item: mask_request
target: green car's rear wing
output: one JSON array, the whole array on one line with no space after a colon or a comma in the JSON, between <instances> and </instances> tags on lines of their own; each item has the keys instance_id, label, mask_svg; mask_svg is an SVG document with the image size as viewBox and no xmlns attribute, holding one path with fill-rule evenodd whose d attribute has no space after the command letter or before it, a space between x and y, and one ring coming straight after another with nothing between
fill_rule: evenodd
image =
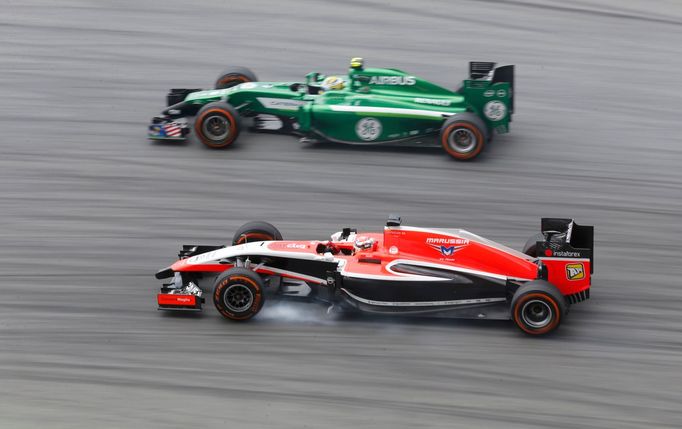
<instances>
[{"instance_id":1,"label":"green car's rear wing","mask_svg":"<svg viewBox=\"0 0 682 429\"><path fill-rule=\"evenodd\" d=\"M508 123L511 122L514 111L514 65L495 67L496 63L472 61L469 65L469 79L465 80L460 92L466 96L471 106L488 124L492 128L502 133L508 132Z\"/></svg>"}]
</instances>

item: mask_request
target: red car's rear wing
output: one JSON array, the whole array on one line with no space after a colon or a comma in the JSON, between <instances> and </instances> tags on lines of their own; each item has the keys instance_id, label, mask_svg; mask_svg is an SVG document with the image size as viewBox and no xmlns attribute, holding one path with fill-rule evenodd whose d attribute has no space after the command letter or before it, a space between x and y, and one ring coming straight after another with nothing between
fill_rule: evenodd
<instances>
[{"instance_id":1,"label":"red car's rear wing","mask_svg":"<svg viewBox=\"0 0 682 429\"><path fill-rule=\"evenodd\" d=\"M538 242L537 252L539 256L560 256L572 258L586 258L590 260L590 273L594 273L594 227L578 225L573 219L559 218L541 218L541 231L546 237L545 242Z\"/></svg>"}]
</instances>

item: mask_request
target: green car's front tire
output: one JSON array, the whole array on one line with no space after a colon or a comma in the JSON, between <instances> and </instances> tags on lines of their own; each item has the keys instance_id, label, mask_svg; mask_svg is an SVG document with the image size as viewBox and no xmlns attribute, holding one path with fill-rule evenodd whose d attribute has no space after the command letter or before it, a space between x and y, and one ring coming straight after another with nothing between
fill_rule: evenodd
<instances>
[{"instance_id":1,"label":"green car's front tire","mask_svg":"<svg viewBox=\"0 0 682 429\"><path fill-rule=\"evenodd\" d=\"M488 139L486 127L482 120L473 114L469 113L464 113L460 114L456 114L446 120L441 129L440 136L441 145L446 152L455 159L463 161L470 160L479 155Z\"/></svg>"},{"instance_id":2,"label":"green car's front tire","mask_svg":"<svg viewBox=\"0 0 682 429\"><path fill-rule=\"evenodd\" d=\"M245 67L232 67L223 71L216 81L214 87L216 89L223 89L233 87L242 83L253 82L259 81L254 72Z\"/></svg>"},{"instance_id":3,"label":"green car's front tire","mask_svg":"<svg viewBox=\"0 0 682 429\"><path fill-rule=\"evenodd\" d=\"M213 102L205 105L200 109L196 117L194 125L196 135L201 142L208 147L214 149L220 149L228 147L235 141L239 134L240 130L240 118L238 113L234 107L224 102Z\"/></svg>"}]
</instances>

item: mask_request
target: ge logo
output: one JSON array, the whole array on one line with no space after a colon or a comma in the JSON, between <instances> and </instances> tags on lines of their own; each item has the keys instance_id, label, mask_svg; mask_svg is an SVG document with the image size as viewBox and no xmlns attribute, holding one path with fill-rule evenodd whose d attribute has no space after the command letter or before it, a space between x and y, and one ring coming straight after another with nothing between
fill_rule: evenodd
<instances>
[{"instance_id":1,"label":"ge logo","mask_svg":"<svg viewBox=\"0 0 682 429\"><path fill-rule=\"evenodd\" d=\"M364 118L357 122L355 129L356 133L363 141L372 141L377 139L380 135L382 130L382 126L380 122L373 118Z\"/></svg>"},{"instance_id":2,"label":"ge logo","mask_svg":"<svg viewBox=\"0 0 682 429\"><path fill-rule=\"evenodd\" d=\"M507 110L505 104L499 101L491 101L486 103L484 107L484 115L492 121L498 121L505 117Z\"/></svg>"}]
</instances>

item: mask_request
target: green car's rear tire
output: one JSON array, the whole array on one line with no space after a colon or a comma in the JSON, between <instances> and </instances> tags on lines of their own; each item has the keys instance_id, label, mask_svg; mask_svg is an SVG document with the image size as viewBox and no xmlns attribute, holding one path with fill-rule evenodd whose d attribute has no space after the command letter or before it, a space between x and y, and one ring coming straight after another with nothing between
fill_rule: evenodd
<instances>
[{"instance_id":1,"label":"green car's rear tire","mask_svg":"<svg viewBox=\"0 0 682 429\"><path fill-rule=\"evenodd\" d=\"M242 83L259 81L254 72L247 68L243 67L232 67L223 71L216 81L214 87L216 89L223 89L238 85Z\"/></svg>"},{"instance_id":2,"label":"green car's rear tire","mask_svg":"<svg viewBox=\"0 0 682 429\"><path fill-rule=\"evenodd\" d=\"M472 113L456 114L446 120L441 128L440 137L441 144L443 148L449 155L458 160L464 161L472 159L479 155L488 139L487 129L483 121Z\"/></svg>"},{"instance_id":3,"label":"green car's rear tire","mask_svg":"<svg viewBox=\"0 0 682 429\"><path fill-rule=\"evenodd\" d=\"M240 118L238 113L234 107L224 102L213 102L205 105L201 108L197 114L194 125L196 135L201 142L208 147L214 149L220 149L228 147L235 141L239 134L240 130Z\"/></svg>"}]
</instances>

